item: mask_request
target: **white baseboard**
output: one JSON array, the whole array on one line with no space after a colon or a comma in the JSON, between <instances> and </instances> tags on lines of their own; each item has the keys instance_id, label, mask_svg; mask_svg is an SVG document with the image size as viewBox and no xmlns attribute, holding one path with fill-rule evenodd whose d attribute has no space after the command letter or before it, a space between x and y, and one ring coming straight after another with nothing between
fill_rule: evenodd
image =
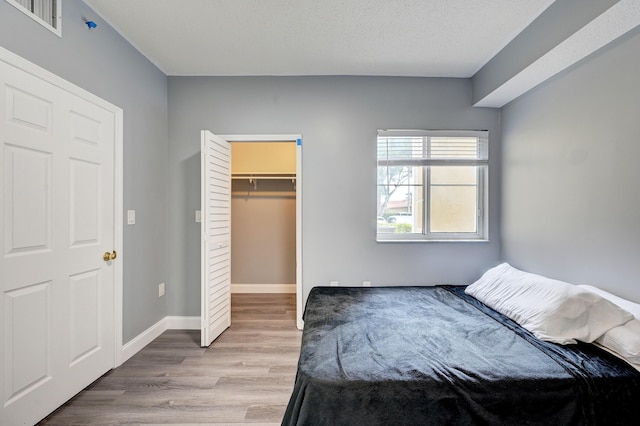
<instances>
[{"instance_id":1,"label":"white baseboard","mask_svg":"<svg viewBox=\"0 0 640 426\"><path fill-rule=\"evenodd\" d=\"M296 293L296 284L231 284L231 293Z\"/></svg>"},{"instance_id":2,"label":"white baseboard","mask_svg":"<svg viewBox=\"0 0 640 426\"><path fill-rule=\"evenodd\" d=\"M165 331L174 329L195 330L200 329L200 317L172 316L167 316L156 323L127 343L122 346L118 366L126 361L158 337Z\"/></svg>"},{"instance_id":3,"label":"white baseboard","mask_svg":"<svg viewBox=\"0 0 640 426\"><path fill-rule=\"evenodd\" d=\"M165 318L167 322L167 330L199 330L201 327L201 316L189 316L191 317L183 316L167 316Z\"/></svg>"},{"instance_id":4,"label":"white baseboard","mask_svg":"<svg viewBox=\"0 0 640 426\"><path fill-rule=\"evenodd\" d=\"M129 342L122 346L122 350L120 356L120 365L126 361L167 330L167 321L165 317L141 333Z\"/></svg>"}]
</instances>

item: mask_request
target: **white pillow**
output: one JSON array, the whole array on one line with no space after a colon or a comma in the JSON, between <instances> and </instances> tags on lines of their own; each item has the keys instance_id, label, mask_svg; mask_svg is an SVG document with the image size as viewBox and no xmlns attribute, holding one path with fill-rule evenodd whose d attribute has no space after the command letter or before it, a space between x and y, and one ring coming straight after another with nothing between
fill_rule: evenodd
<instances>
[{"instance_id":1,"label":"white pillow","mask_svg":"<svg viewBox=\"0 0 640 426\"><path fill-rule=\"evenodd\" d=\"M635 366L640 367L640 320L634 319L625 324L611 329L602 336L595 341L616 354L617 354Z\"/></svg>"},{"instance_id":2,"label":"white pillow","mask_svg":"<svg viewBox=\"0 0 640 426\"><path fill-rule=\"evenodd\" d=\"M623 324L634 318L632 314L594 293L568 283L521 271L504 263L489 270L477 281L466 288L465 292L497 311L505 315L533 333L539 339L561 344L571 344L577 341L592 342L610 329Z\"/></svg>"},{"instance_id":3,"label":"white pillow","mask_svg":"<svg viewBox=\"0 0 640 426\"><path fill-rule=\"evenodd\" d=\"M582 288L595 293L617 305L623 309L633 314L636 319L640 319L640 304L635 303L617 296L613 294L599 288L588 285L578 285Z\"/></svg>"}]
</instances>

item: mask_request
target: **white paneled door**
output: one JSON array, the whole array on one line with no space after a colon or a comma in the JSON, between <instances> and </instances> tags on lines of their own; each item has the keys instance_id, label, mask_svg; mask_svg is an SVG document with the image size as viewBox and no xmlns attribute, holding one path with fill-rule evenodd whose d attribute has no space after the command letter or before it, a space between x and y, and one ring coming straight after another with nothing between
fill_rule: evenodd
<instances>
[{"instance_id":1,"label":"white paneled door","mask_svg":"<svg viewBox=\"0 0 640 426\"><path fill-rule=\"evenodd\" d=\"M231 246L231 207L230 203L231 191L231 156L230 143L206 130L201 133L201 172L202 176L201 201L202 216L201 230L202 234L201 261L202 268L201 275L201 346L207 347L231 324L230 315Z\"/></svg>"},{"instance_id":2,"label":"white paneled door","mask_svg":"<svg viewBox=\"0 0 640 426\"><path fill-rule=\"evenodd\" d=\"M0 354L1 386L0 425L34 424L114 366L115 357L114 320L114 263L119 261L114 248L114 175L115 118L113 112L56 84L0 60L0 295Z\"/></svg>"}]
</instances>

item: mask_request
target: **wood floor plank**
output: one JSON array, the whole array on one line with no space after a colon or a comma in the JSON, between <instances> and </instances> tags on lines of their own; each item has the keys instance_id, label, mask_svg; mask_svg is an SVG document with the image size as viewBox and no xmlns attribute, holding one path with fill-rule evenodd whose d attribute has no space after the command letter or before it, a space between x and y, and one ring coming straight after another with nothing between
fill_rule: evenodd
<instances>
[{"instance_id":1,"label":"wood floor plank","mask_svg":"<svg viewBox=\"0 0 640 426\"><path fill-rule=\"evenodd\" d=\"M184 425L233 425L272 426L279 425L287 405L294 383L302 333L296 329L295 294L233 294L232 299L232 325L208 348L199 348L200 336L197 330L168 330L118 368L107 373L41 422L40 425Z\"/></svg>"}]
</instances>

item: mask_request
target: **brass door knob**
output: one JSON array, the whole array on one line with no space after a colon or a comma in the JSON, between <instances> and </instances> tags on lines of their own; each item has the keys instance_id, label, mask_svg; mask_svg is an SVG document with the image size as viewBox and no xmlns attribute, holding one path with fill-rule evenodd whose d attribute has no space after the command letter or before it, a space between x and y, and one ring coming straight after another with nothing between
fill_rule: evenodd
<instances>
[{"instance_id":1,"label":"brass door knob","mask_svg":"<svg viewBox=\"0 0 640 426\"><path fill-rule=\"evenodd\" d=\"M114 250L113 252L109 253L110 252L105 252L103 256L103 260L106 262L111 260L115 260L117 256L117 252Z\"/></svg>"}]
</instances>

